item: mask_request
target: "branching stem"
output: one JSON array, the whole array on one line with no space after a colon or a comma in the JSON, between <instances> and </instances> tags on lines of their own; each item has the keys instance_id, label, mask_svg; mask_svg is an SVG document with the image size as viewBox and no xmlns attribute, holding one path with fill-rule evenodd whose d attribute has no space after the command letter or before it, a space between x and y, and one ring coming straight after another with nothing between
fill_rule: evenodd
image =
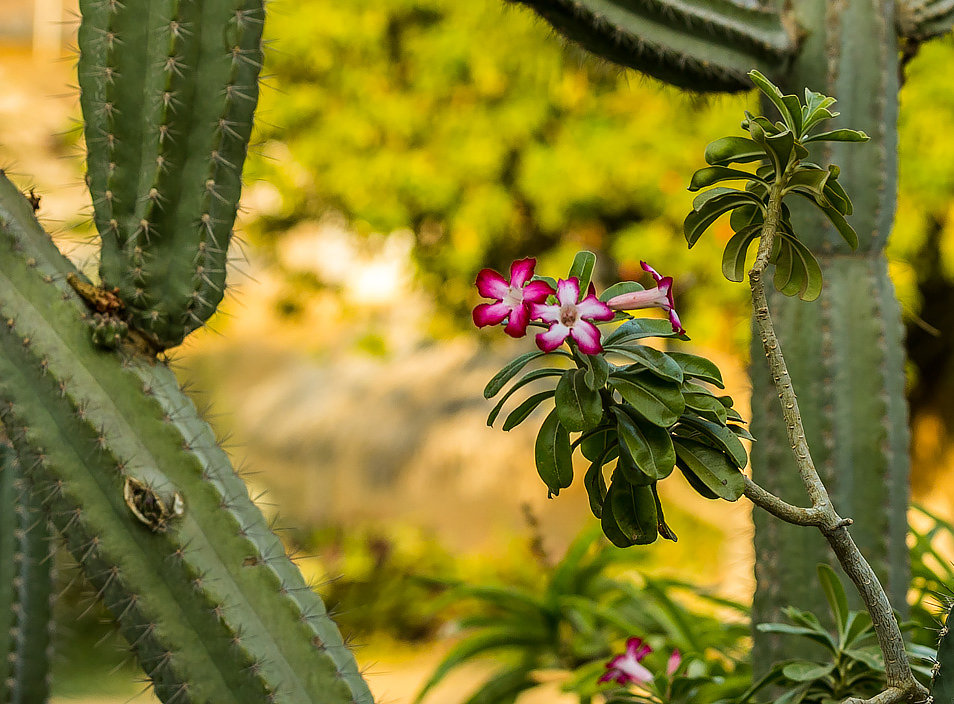
<instances>
[{"instance_id":1,"label":"branching stem","mask_svg":"<svg viewBox=\"0 0 954 704\"><path fill-rule=\"evenodd\" d=\"M786 170L771 187L756 260L749 274L753 308L758 331L780 401L782 413L799 474L811 501L811 508L800 508L787 503L749 479L746 483L745 495L757 505L784 521L798 525L816 526L826 538L844 570L857 589L871 617L880 648L884 656L887 690L868 700L850 698L843 704L913 704L927 700L928 692L914 677L906 655L902 636L891 605L876 575L855 544L847 530L851 519L842 519L833 508L828 492L817 471L812 460L792 383L773 324L763 281L763 275L770 261L780 221L782 194L789 174Z\"/></svg>"}]
</instances>

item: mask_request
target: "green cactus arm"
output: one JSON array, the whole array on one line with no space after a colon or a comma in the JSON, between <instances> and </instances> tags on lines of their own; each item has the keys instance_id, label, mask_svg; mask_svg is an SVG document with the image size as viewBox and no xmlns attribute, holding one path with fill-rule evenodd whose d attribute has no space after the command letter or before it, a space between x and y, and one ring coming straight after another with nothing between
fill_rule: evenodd
<instances>
[{"instance_id":1,"label":"green cactus arm","mask_svg":"<svg viewBox=\"0 0 954 704\"><path fill-rule=\"evenodd\" d=\"M951 614L954 613L954 605L949 604L941 617L942 621L937 646L937 662L935 666L931 687L931 694L934 704L954 704L954 634L952 630L954 626L954 619Z\"/></svg>"},{"instance_id":2,"label":"green cactus arm","mask_svg":"<svg viewBox=\"0 0 954 704\"><path fill-rule=\"evenodd\" d=\"M7 252L0 269L0 414L26 473L71 552L118 621L161 700L168 702L369 704L372 699L354 660L320 601L287 556L189 399L181 393L170 370L160 363L133 356L121 357L94 347L82 315L86 309L64 277L74 270L35 221L29 205L6 178L0 178L0 244Z\"/></svg>"},{"instance_id":3,"label":"green cactus arm","mask_svg":"<svg viewBox=\"0 0 954 704\"><path fill-rule=\"evenodd\" d=\"M131 324L149 337L158 349L174 346L213 314L224 293L228 247L241 189L241 170L246 154L258 92L264 12L261 0L129 0L122 2L83 0L78 42L80 51L78 73L87 147L88 182L94 205L94 219L102 240L101 276L106 287L116 287L128 310Z\"/></svg>"},{"instance_id":4,"label":"green cactus arm","mask_svg":"<svg viewBox=\"0 0 954 704\"><path fill-rule=\"evenodd\" d=\"M897 25L900 36L919 42L949 33L954 27L954 2L950 0L900 0L897 4Z\"/></svg>"},{"instance_id":5,"label":"green cactus arm","mask_svg":"<svg viewBox=\"0 0 954 704\"><path fill-rule=\"evenodd\" d=\"M796 49L793 34L786 26L782 15L774 11L745 7L731 0L510 0L530 7L562 34L596 55L627 67L634 68L674 85L700 92L749 90L752 85L745 74L755 67L769 75L777 75L789 62Z\"/></svg>"},{"instance_id":6,"label":"green cactus arm","mask_svg":"<svg viewBox=\"0 0 954 704\"><path fill-rule=\"evenodd\" d=\"M0 584L0 701L12 704L37 704L48 700L51 656L51 642L52 552L54 545L46 518L24 479L15 450L4 441L0 445L0 572L4 577Z\"/></svg>"}]
</instances>

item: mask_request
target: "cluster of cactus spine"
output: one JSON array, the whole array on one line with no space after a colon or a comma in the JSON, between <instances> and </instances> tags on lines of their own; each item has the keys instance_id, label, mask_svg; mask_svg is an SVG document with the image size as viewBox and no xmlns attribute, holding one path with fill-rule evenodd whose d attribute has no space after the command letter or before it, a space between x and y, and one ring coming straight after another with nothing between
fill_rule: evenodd
<instances>
[{"instance_id":1,"label":"cluster of cactus spine","mask_svg":"<svg viewBox=\"0 0 954 704\"><path fill-rule=\"evenodd\" d=\"M798 232L818 233L805 239L825 273L825 288L818 306L775 295L770 302L806 423L808 441L833 500L847 516L864 516L851 532L886 587L893 603L903 608L909 576L905 542L909 471L907 413L903 390L904 357L899 307L888 275L884 250L895 212L899 57L899 44L917 43L947 32L954 23L954 4L933 0L864 0L779 2L744 3L738 0L511 0L531 7L565 36L602 57L694 91L736 91L748 88L744 71L757 67L787 93L801 94L806 86L838 97L845 122L870 134L872 143L857 149L826 145L813 160L842 165L840 180L857 199L853 223L861 243L853 254L824 215L809 207L793 208L793 220ZM785 604L820 612L823 598L805 576L818 562L832 559L820 535L808 541L797 528L756 511L756 622L777 621ZM772 382L761 364L753 364L753 433L758 439L752 453L753 477L773 493L797 502L802 493ZM792 655L780 639L756 631L757 668ZM762 357L760 341L754 340L753 359Z\"/></svg>"},{"instance_id":2,"label":"cluster of cactus spine","mask_svg":"<svg viewBox=\"0 0 954 704\"><path fill-rule=\"evenodd\" d=\"M0 419L17 456L0 465L3 506L41 507L43 518L25 527L44 529L49 519L121 628L161 701L200 704L240 703L369 704L373 699L326 608L288 556L205 422L156 353L178 343L212 314L224 291L226 250L236 212L261 63L262 5L254 0L84 0L81 5L79 81L89 156L88 179L102 243L101 285L90 283L58 250L36 220L31 204L3 174L0 179ZM44 595L40 581L11 583L18 592L1 593L4 608L24 594ZM3 511L0 564L9 564L10 512ZM22 526L14 531L24 548L36 548L35 530L26 538ZM17 670L9 680L35 684L38 678ZM22 640L8 643L7 653L38 646ZM6 612L3 633L26 633L12 624ZM25 602L11 611L22 621ZM19 486L20 499L8 495Z\"/></svg>"},{"instance_id":3,"label":"cluster of cactus spine","mask_svg":"<svg viewBox=\"0 0 954 704\"><path fill-rule=\"evenodd\" d=\"M933 704L954 704L954 634L952 630L954 626L954 604L949 603L943 617L937 645L937 656L931 686L931 695Z\"/></svg>"}]
</instances>

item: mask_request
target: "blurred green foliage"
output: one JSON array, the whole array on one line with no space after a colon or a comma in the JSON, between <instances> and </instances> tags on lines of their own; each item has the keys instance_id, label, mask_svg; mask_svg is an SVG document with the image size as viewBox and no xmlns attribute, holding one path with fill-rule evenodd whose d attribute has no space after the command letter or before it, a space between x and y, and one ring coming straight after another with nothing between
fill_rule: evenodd
<instances>
[{"instance_id":1,"label":"blurred green foliage","mask_svg":"<svg viewBox=\"0 0 954 704\"><path fill-rule=\"evenodd\" d=\"M525 10L504 7L500 0L410 0L333 2L329 0L275 1L267 32L276 41L266 68L276 89L263 94L259 136L263 147L249 162L247 176L273 184L268 207L249 228L256 241L272 245L293 223L318 218L329 208L343 212L360 233L413 229L421 279L461 324L476 299L470 282L484 265L501 270L515 257L535 255L544 269L565 270L577 249L597 250L603 263L597 282L638 277L640 258L676 278L677 302L694 340L743 353L748 335L746 290L720 280L718 255L730 234L725 222L690 255L681 238L681 220L691 201L685 188L705 146L714 136L737 132L737 115L755 96L693 98L638 75L598 63L563 44ZM901 117L901 192L898 223L890 249L894 276L910 324L916 405L939 399L937 376L954 385L954 219L950 218L954 181L954 92L940 68L954 61L954 44L948 39L927 44L906 68Z\"/></svg>"}]
</instances>

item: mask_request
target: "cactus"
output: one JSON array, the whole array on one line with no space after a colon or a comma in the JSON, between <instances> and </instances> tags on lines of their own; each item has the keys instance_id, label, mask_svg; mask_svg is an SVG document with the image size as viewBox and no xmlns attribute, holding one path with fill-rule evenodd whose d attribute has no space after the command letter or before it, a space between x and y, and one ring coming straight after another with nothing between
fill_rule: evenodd
<instances>
[{"instance_id":1,"label":"cactus","mask_svg":"<svg viewBox=\"0 0 954 704\"><path fill-rule=\"evenodd\" d=\"M16 501L28 530L15 533L23 547L48 549L49 541L34 538L48 517L116 620L161 700L178 704L265 703L369 704L373 699L334 623L256 507L214 436L156 353L178 343L213 313L224 291L226 251L239 198L241 169L251 130L261 59L262 4L256 0L83 0L81 10L79 78L88 152L88 180L102 246L99 286L85 279L59 251L34 218L33 207L2 173L0 183L0 419L19 461L5 457L0 496L5 507ZM3 604L17 604L16 643L9 642L14 686L35 687L29 701L42 701L44 658L28 656L26 648L45 650L35 632L18 628L27 615L28 596L45 601L48 592L27 575L3 587ZM10 562L9 511L3 511L0 559ZM38 562L20 560L18 566L32 569ZM15 480L21 496L10 496Z\"/></svg>"},{"instance_id":2,"label":"cactus","mask_svg":"<svg viewBox=\"0 0 954 704\"><path fill-rule=\"evenodd\" d=\"M944 615L937 646L937 661L934 667L931 688L931 693L933 704L954 704L954 634L951 633L951 629L954 625L954 619L951 615L954 611L954 605L949 605Z\"/></svg>"},{"instance_id":3,"label":"cactus","mask_svg":"<svg viewBox=\"0 0 954 704\"><path fill-rule=\"evenodd\" d=\"M909 467L907 413L903 390L903 349L899 307L888 276L884 250L895 210L899 50L947 31L954 22L954 5L938 0L847 0L838 3L810 0L795 3L761 2L758 9L738 0L640 0L511 0L531 7L567 37L600 56L696 91L745 89L738 62L761 69L788 93L801 93L806 86L837 96L846 122L869 133L873 143L853 151L837 144L816 153L817 160L842 164L841 183L858 198L852 223L860 236L860 249L850 256L836 229L819 212L793 207L797 231L818 234L808 243L825 272L826 284L819 305L810 306L777 294L770 300L807 426L808 440L834 501L847 515L864 516L852 533L896 604L903 605L909 576L905 543ZM822 612L822 596L804 576L819 562L831 559L821 535L811 541L762 512L756 512L756 570L755 623L777 621L785 605ZM802 494L771 380L759 363L753 366L753 433L757 438L752 459L754 478L773 493L797 502ZM775 636L755 632L758 668L794 654ZM752 359L763 354L756 339Z\"/></svg>"},{"instance_id":4,"label":"cactus","mask_svg":"<svg viewBox=\"0 0 954 704\"><path fill-rule=\"evenodd\" d=\"M51 638L52 552L54 544L48 526L48 521L26 486L16 454L12 447L4 442L0 446L0 573L11 578L0 583L0 702L12 704L31 704L45 701L49 690L49 681Z\"/></svg>"}]
</instances>

